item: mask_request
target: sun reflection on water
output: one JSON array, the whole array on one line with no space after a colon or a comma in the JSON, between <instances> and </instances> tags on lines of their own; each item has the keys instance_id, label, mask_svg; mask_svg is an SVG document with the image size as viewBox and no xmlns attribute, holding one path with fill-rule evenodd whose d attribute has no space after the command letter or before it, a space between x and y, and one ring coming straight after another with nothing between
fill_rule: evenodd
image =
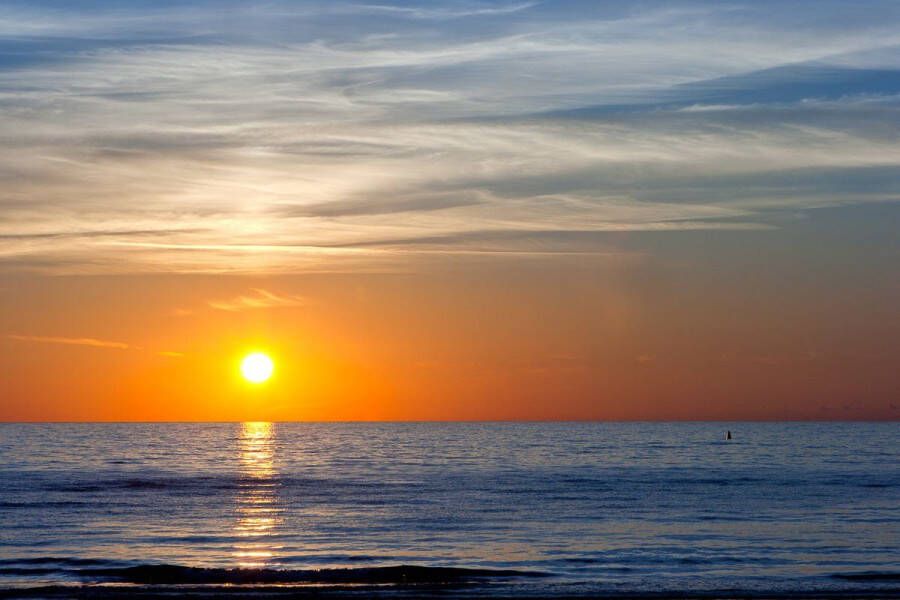
<instances>
[{"instance_id":1,"label":"sun reflection on water","mask_svg":"<svg viewBox=\"0 0 900 600\"><path fill-rule=\"evenodd\" d=\"M275 460L276 426L272 422L244 422L241 426L238 442L240 466L240 478L239 489L235 499L237 520L235 526L235 536L240 540L234 544L233 554L240 568L260 568L274 566L279 547L272 543L280 518L280 508L277 494L278 490L277 471Z\"/></svg>"}]
</instances>

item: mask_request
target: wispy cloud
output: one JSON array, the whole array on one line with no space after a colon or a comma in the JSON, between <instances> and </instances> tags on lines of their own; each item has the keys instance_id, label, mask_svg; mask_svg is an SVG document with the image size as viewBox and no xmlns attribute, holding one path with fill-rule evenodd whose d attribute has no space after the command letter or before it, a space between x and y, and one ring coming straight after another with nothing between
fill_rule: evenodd
<instances>
[{"instance_id":1,"label":"wispy cloud","mask_svg":"<svg viewBox=\"0 0 900 600\"><path fill-rule=\"evenodd\" d=\"M226 300L212 300L208 302L209 306L218 310L231 311L240 311L254 309L281 308L301 306L305 303L304 299L298 296L288 295L281 295L262 289L252 289L252 294L242 295Z\"/></svg>"},{"instance_id":2,"label":"wispy cloud","mask_svg":"<svg viewBox=\"0 0 900 600\"><path fill-rule=\"evenodd\" d=\"M49 336L38 336L9 334L6 338L19 341L56 344L84 346L115 349L134 349L135 347L129 344L122 342L89 338L76 338Z\"/></svg>"},{"instance_id":3,"label":"wispy cloud","mask_svg":"<svg viewBox=\"0 0 900 600\"><path fill-rule=\"evenodd\" d=\"M230 4L228 18L213 17L213 6L132 4L114 12L31 1L0 9L0 41L15 50L0 60L0 211L0 266L61 272L170 271L317 271L370 265L404 267L423 244L397 240L428 240L429 252L471 252L471 237L493 232L489 252L524 255L521 238L542 234L541 251L566 250L569 232L659 231L771 227L778 211L889 201L900 197L900 119L900 6L890 2L854 3L850 20L848 3L821 1L814 24L789 3L590 3L576 11L541 2L373 2L275 2ZM222 310L251 308L273 301L256 292ZM880 179L842 179L839 175L855 170L880 170ZM784 172L816 174L800 182ZM816 182L843 181L835 188Z\"/></svg>"},{"instance_id":4,"label":"wispy cloud","mask_svg":"<svg viewBox=\"0 0 900 600\"><path fill-rule=\"evenodd\" d=\"M505 15L528 9L538 4L537 2L503 4L458 2L455 6L451 5L438 7L432 6L399 6L387 4L360 4L350 8L364 12L369 12L393 14L416 19L432 19L437 20L481 16Z\"/></svg>"},{"instance_id":5,"label":"wispy cloud","mask_svg":"<svg viewBox=\"0 0 900 600\"><path fill-rule=\"evenodd\" d=\"M7 339L24 342L48 344L53 344L122 350L145 351L145 348L124 342L83 337L43 336L12 334L6 334ZM177 358L183 357L186 355L180 351L155 351L156 355L164 357Z\"/></svg>"}]
</instances>

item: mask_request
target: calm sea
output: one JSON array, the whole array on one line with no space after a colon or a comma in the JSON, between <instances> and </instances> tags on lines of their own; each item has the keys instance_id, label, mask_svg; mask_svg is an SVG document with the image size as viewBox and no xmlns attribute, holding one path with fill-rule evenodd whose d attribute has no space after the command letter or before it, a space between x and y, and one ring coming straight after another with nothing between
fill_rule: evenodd
<instances>
[{"instance_id":1,"label":"calm sea","mask_svg":"<svg viewBox=\"0 0 900 600\"><path fill-rule=\"evenodd\" d=\"M88 583L95 595L106 590L228 590L264 595L327 588L344 595L362 589L385 595L642 595L685 592L712 597L794 594L900 596L900 424L784 424L428 423L375 424L228 423L224 424L0 424L0 588L39 595L72 595Z\"/></svg>"}]
</instances>

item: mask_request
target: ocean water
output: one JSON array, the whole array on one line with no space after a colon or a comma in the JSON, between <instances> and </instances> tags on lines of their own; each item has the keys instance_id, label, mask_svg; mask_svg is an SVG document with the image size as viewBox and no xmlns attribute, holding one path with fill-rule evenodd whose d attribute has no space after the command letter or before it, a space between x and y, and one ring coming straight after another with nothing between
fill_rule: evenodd
<instances>
[{"instance_id":1,"label":"ocean water","mask_svg":"<svg viewBox=\"0 0 900 600\"><path fill-rule=\"evenodd\" d=\"M0 589L14 595L120 594L122 590L277 594L312 591L337 594L476 596L596 596L676 594L716 597L813 595L875 597L900 596L900 424L896 423L647 423L221 423L217 424L0 424Z\"/></svg>"}]
</instances>

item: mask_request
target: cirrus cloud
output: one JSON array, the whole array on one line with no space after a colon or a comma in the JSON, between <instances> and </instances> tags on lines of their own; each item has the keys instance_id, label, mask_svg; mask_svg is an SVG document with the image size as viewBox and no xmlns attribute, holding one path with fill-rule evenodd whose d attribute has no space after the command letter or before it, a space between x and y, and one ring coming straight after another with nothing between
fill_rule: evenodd
<instances>
[{"instance_id":1,"label":"cirrus cloud","mask_svg":"<svg viewBox=\"0 0 900 600\"><path fill-rule=\"evenodd\" d=\"M421 244L396 244L397 240L428 240L431 253L478 252L466 241L489 230L500 240L484 254L530 257L515 240L542 232L541 252L566 249L552 241L573 232L744 230L778 227L780 212L895 201L900 195L900 27L900 7L892 2L818 2L813 23L793 3L717 2L579 3L487 3L462 0L446 3L275 2L160 4L136 2L112 12L97 6L74 9L39 1L7 3L0 11L0 43L11 50L0 57L0 268L58 272L293 272L407 268L424 254ZM268 302L257 292L245 302L222 302L239 310ZM879 179L842 178L843 173L876 171Z\"/></svg>"},{"instance_id":2,"label":"cirrus cloud","mask_svg":"<svg viewBox=\"0 0 900 600\"><path fill-rule=\"evenodd\" d=\"M122 342L83 337L78 338L53 336L38 336L28 335L8 334L6 338L18 341L57 344L67 345L86 346L99 348L120 349L124 350L137 348L129 344Z\"/></svg>"},{"instance_id":3,"label":"cirrus cloud","mask_svg":"<svg viewBox=\"0 0 900 600\"><path fill-rule=\"evenodd\" d=\"M207 303L211 307L220 310L234 312L246 310L275 308L296 307L305 304L305 300L298 296L277 294L264 289L255 288L248 294L242 295L226 300L212 300Z\"/></svg>"}]
</instances>

